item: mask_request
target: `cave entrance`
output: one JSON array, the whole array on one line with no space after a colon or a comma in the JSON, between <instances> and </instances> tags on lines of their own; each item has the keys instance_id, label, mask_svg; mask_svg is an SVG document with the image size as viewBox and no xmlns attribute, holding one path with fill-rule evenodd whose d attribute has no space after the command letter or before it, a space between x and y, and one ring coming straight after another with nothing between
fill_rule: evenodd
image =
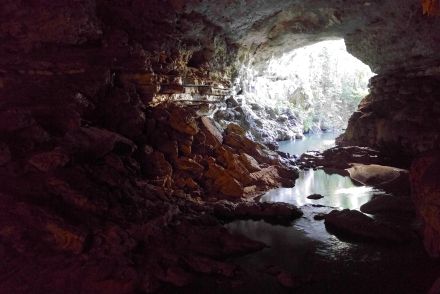
<instances>
[{"instance_id":1,"label":"cave entrance","mask_svg":"<svg viewBox=\"0 0 440 294\"><path fill-rule=\"evenodd\" d=\"M306 133L315 133L331 131L341 132L345 128L349 118L356 109L361 99L368 94L368 81L374 74L368 66L347 52L344 41L340 39L320 42L294 50L285 54L280 57L271 59L263 66L243 66L237 82L240 89L237 99L242 105L240 111L245 112L240 119L255 139L263 142L288 140L301 137Z\"/></svg>"}]
</instances>

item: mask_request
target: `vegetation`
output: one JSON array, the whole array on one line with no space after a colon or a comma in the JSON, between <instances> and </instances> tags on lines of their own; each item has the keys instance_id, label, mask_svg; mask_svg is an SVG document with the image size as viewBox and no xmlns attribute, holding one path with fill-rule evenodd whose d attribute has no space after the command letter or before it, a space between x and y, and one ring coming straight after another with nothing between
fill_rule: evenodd
<instances>
[{"instance_id":1,"label":"vegetation","mask_svg":"<svg viewBox=\"0 0 440 294\"><path fill-rule=\"evenodd\" d=\"M296 115L298 120L302 123L304 132L332 129L344 129L350 116L355 111L361 99L368 94L368 81L373 74L367 66L352 56L346 51L344 41L328 41L298 49L277 59L271 60L265 72L258 74L247 68L247 83L243 84L246 101L272 107L277 113L281 109L290 108Z\"/></svg>"}]
</instances>

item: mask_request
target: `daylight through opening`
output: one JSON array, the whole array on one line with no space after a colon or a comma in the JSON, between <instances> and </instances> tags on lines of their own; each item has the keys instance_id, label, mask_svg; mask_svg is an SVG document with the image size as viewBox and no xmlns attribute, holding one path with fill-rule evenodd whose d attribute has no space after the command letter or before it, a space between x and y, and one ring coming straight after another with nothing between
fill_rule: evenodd
<instances>
[{"instance_id":1,"label":"daylight through opening","mask_svg":"<svg viewBox=\"0 0 440 294\"><path fill-rule=\"evenodd\" d=\"M287 140L301 137L306 133L333 131L339 132L345 128L349 118L356 109L361 99L368 94L368 81L374 74L369 67L348 53L343 40L332 40L318 43L291 51L278 58L269 60L263 70L253 66L243 66L237 82L238 88L237 102L240 106L217 113L225 121L235 120L246 127L250 136L259 141L268 142Z\"/></svg>"}]
</instances>

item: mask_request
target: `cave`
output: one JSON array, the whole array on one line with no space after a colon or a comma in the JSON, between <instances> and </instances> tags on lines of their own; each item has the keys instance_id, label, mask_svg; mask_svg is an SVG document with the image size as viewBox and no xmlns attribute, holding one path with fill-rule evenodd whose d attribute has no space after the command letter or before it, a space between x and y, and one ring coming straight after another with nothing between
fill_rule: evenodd
<instances>
[{"instance_id":1,"label":"cave","mask_svg":"<svg viewBox=\"0 0 440 294\"><path fill-rule=\"evenodd\" d=\"M231 0L128 0L26 1L6 0L2 1L0 35L0 293L402 293L440 293L440 87L440 2L436 0L310 0ZM295 155L283 150L276 141L290 139L296 144L309 131L332 128L320 120L304 119L305 112L317 109L304 103L306 95L299 89L291 92L292 112L272 111L257 101L249 101L249 83L253 72L270 72L270 61L284 62L282 58L294 50L337 40L345 42L346 50L374 72L360 102L332 146ZM252 113L264 112L272 118L264 121L250 117ZM320 108L320 118L328 114L326 104Z\"/></svg>"}]
</instances>

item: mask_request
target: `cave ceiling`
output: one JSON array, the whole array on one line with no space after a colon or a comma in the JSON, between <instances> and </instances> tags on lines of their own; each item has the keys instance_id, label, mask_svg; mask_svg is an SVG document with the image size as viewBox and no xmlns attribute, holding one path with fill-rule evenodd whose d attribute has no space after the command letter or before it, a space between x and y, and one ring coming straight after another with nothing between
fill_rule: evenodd
<instances>
[{"instance_id":1,"label":"cave ceiling","mask_svg":"<svg viewBox=\"0 0 440 294\"><path fill-rule=\"evenodd\" d=\"M231 54L235 57L252 56L255 64L262 64L271 57L316 42L329 39L344 38L349 52L370 66L376 73L399 70L403 68L414 68L436 63L440 60L440 36L438 32L440 25L440 17L424 15L421 3L417 0L365 0L361 1L327 0L239 0L233 1L199 0L137 1L133 0L117 1L110 0L50 1L39 1L46 3L37 7L30 2L7 0L4 4L0 16L5 20L0 28L0 38L5 41L2 47L3 51L24 50L28 52L47 44L76 45L97 42L108 32L117 28L127 33L143 45L147 50L188 48L193 51L204 50L208 58L221 54Z\"/></svg>"}]
</instances>

